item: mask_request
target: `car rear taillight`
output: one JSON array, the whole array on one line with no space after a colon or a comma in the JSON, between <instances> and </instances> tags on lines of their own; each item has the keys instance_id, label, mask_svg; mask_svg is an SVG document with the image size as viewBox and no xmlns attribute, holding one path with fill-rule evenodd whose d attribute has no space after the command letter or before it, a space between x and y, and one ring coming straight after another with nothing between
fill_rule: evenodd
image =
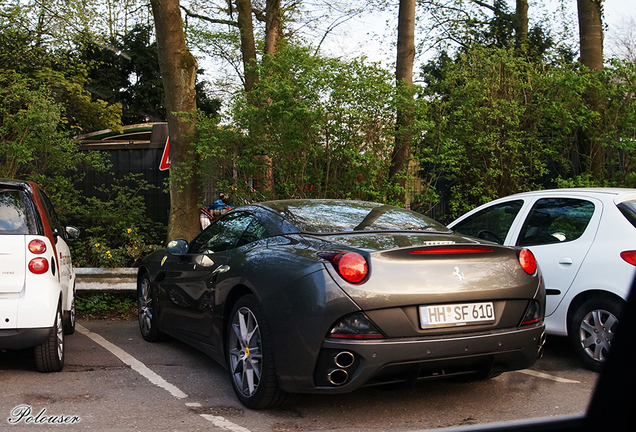
<instances>
[{"instance_id":1,"label":"car rear taillight","mask_svg":"<svg viewBox=\"0 0 636 432\"><path fill-rule=\"evenodd\" d=\"M620 255L623 260L632 265L636 266L636 250L631 250L633 251L622 251Z\"/></svg>"},{"instance_id":2,"label":"car rear taillight","mask_svg":"<svg viewBox=\"0 0 636 432\"><path fill-rule=\"evenodd\" d=\"M38 257L33 259L29 262L28 267L31 272L35 274L42 274L46 273L49 269L49 264L46 258Z\"/></svg>"},{"instance_id":3,"label":"car rear taillight","mask_svg":"<svg viewBox=\"0 0 636 432\"><path fill-rule=\"evenodd\" d=\"M522 268L526 273L530 275L534 275L537 269L537 263L535 258L531 251L527 249L522 249L518 251L518 256L519 262Z\"/></svg>"},{"instance_id":4,"label":"car rear taillight","mask_svg":"<svg viewBox=\"0 0 636 432\"><path fill-rule=\"evenodd\" d=\"M493 248L474 246L460 246L456 247L433 247L422 249L418 249L409 251L409 254L459 254L482 253L488 253L493 252Z\"/></svg>"},{"instance_id":5,"label":"car rear taillight","mask_svg":"<svg viewBox=\"0 0 636 432\"><path fill-rule=\"evenodd\" d=\"M535 300L531 300L527 308L521 323L520 326L524 327L529 326L533 326L541 323L543 318L541 304Z\"/></svg>"},{"instance_id":6,"label":"car rear taillight","mask_svg":"<svg viewBox=\"0 0 636 432\"><path fill-rule=\"evenodd\" d=\"M28 244L28 248L31 253L36 254L41 254L45 253L47 249L46 244L44 241L38 239L34 239Z\"/></svg>"},{"instance_id":7,"label":"car rear taillight","mask_svg":"<svg viewBox=\"0 0 636 432\"><path fill-rule=\"evenodd\" d=\"M374 324L368 319L364 313L360 312L344 318L335 325L328 334L328 337L346 339L381 339L383 336Z\"/></svg>"},{"instance_id":8,"label":"car rear taillight","mask_svg":"<svg viewBox=\"0 0 636 432\"><path fill-rule=\"evenodd\" d=\"M368 266L364 257L358 253L354 252L322 252L318 255L330 261L340 276L348 282L353 283L360 283L368 276Z\"/></svg>"}]
</instances>

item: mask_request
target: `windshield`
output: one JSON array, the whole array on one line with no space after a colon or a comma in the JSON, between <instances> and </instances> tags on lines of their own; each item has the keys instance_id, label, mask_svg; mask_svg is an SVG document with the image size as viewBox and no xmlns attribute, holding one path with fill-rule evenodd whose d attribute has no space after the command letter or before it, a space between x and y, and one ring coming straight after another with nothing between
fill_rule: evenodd
<instances>
[{"instance_id":1,"label":"windshield","mask_svg":"<svg viewBox=\"0 0 636 432\"><path fill-rule=\"evenodd\" d=\"M384 204L359 201L317 200L285 200L261 203L265 206L275 211L292 223L302 232L319 233L351 232L358 231L430 231L449 232L447 228L439 223L423 215L416 212Z\"/></svg>"}]
</instances>

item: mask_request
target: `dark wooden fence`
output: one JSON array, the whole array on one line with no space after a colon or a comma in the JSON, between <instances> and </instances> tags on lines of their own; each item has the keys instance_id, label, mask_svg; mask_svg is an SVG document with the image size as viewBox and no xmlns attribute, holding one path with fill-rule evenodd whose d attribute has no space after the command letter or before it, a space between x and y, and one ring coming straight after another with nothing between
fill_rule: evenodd
<instances>
[{"instance_id":1,"label":"dark wooden fence","mask_svg":"<svg viewBox=\"0 0 636 432\"><path fill-rule=\"evenodd\" d=\"M163 171L159 170L159 166L168 134L167 124L162 123L125 126L123 135L107 131L93 133L78 138L81 142L80 150L84 151L97 150L107 154L112 164L111 173L106 174L88 170L84 180L80 186L86 196L95 196L106 200L106 195L98 190L99 186L112 184L117 179L123 179L129 174L141 174L142 178L156 188L142 192L145 199L147 216L153 220L167 225L170 206L170 199L165 184L168 177L168 170Z\"/></svg>"}]
</instances>

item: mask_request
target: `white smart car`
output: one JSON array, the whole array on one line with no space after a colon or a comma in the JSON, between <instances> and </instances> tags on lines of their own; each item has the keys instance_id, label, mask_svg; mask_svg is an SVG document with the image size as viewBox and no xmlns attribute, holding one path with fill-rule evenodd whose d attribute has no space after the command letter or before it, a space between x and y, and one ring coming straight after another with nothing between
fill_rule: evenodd
<instances>
[{"instance_id":1,"label":"white smart car","mask_svg":"<svg viewBox=\"0 0 636 432\"><path fill-rule=\"evenodd\" d=\"M487 203L467 213L447 226L455 231L505 245L529 248L535 256L544 276L547 296L546 305L546 330L548 334L569 336L576 350L589 368L599 370L605 360L617 327L621 309L625 303L636 269L636 189L623 189L584 188L548 190L516 194Z\"/></svg>"},{"instance_id":2,"label":"white smart car","mask_svg":"<svg viewBox=\"0 0 636 432\"><path fill-rule=\"evenodd\" d=\"M36 366L42 372L59 372L64 366L64 335L73 333L75 326L75 303L74 299L75 277L71 262L70 252L66 240L80 236L78 228L61 226L49 199L41 188L33 182L0 179L0 349L22 349L34 347Z\"/></svg>"}]
</instances>

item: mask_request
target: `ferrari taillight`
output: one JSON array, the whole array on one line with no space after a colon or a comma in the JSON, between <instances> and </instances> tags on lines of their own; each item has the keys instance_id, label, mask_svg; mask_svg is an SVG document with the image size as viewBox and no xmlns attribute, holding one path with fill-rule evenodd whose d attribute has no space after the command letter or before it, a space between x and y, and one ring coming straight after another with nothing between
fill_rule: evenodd
<instances>
[{"instance_id":1,"label":"ferrari taillight","mask_svg":"<svg viewBox=\"0 0 636 432\"><path fill-rule=\"evenodd\" d=\"M530 250L526 249L522 249L518 251L518 256L519 262L522 268L526 273L530 275L534 275L537 270L537 263L535 258L533 254Z\"/></svg>"},{"instance_id":2,"label":"ferrari taillight","mask_svg":"<svg viewBox=\"0 0 636 432\"><path fill-rule=\"evenodd\" d=\"M46 258L38 257L33 259L29 262L28 267L31 272L35 274L42 274L46 273L49 269L49 264Z\"/></svg>"},{"instance_id":3,"label":"ferrari taillight","mask_svg":"<svg viewBox=\"0 0 636 432\"><path fill-rule=\"evenodd\" d=\"M349 283L360 283L368 276L368 267L366 259L361 254L354 252L322 252L318 255L330 261L340 276Z\"/></svg>"}]
</instances>

